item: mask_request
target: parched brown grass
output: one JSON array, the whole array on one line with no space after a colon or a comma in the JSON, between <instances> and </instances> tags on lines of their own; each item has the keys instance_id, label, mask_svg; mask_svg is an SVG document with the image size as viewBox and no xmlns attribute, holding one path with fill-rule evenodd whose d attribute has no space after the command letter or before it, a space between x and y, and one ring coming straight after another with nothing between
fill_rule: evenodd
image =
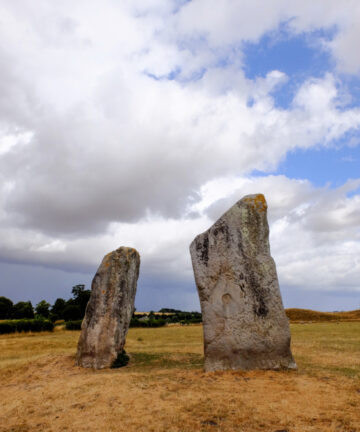
<instances>
[{"instance_id":1,"label":"parched brown grass","mask_svg":"<svg viewBox=\"0 0 360 432\"><path fill-rule=\"evenodd\" d=\"M281 372L267 371L204 373L202 369L202 326L178 327L174 326L154 329L130 329L126 349L131 356L131 363L123 369L95 371L74 367L74 356L79 333L62 330L51 333L0 336L0 432L75 431L125 431L183 432L204 431L239 431L340 432L360 432L360 322L340 323L292 324L293 352L299 367L298 372Z\"/></svg>"}]
</instances>

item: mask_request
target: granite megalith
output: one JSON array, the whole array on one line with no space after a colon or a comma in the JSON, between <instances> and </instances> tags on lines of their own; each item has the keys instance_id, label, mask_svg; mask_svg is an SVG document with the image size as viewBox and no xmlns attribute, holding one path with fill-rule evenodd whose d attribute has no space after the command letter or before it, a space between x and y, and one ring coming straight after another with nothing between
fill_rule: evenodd
<instances>
[{"instance_id":1,"label":"granite megalith","mask_svg":"<svg viewBox=\"0 0 360 432\"><path fill-rule=\"evenodd\" d=\"M270 254L269 237L269 229L267 219L267 202L262 194L244 196L205 232L197 236L190 245L190 250L196 283L200 299L203 321L205 365L205 371L233 369L296 369L290 348L290 332L288 320L284 310L279 287L275 263Z\"/></svg>"},{"instance_id":2,"label":"granite megalith","mask_svg":"<svg viewBox=\"0 0 360 432\"><path fill-rule=\"evenodd\" d=\"M121 247L105 256L92 281L91 295L86 308L85 316L82 323L76 358L76 362L79 366L98 369L111 367L123 349L130 322L134 309L134 304L140 265L140 255L135 249L127 247Z\"/></svg>"}]
</instances>

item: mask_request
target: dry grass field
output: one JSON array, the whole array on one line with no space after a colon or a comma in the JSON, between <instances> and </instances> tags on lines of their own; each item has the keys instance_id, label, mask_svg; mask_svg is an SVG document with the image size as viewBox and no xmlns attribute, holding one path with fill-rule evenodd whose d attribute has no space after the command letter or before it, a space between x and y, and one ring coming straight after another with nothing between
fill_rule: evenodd
<instances>
[{"instance_id":1,"label":"dry grass field","mask_svg":"<svg viewBox=\"0 0 360 432\"><path fill-rule=\"evenodd\" d=\"M299 367L298 372L281 372L267 371L204 373L202 369L202 326L179 327L175 326L153 329L130 329L126 349L131 356L131 363L126 368L99 371L87 370L74 366L74 356L79 332L58 330L53 333L7 335L0 336L0 432L83 431L138 431L170 432L217 431L251 431L328 432L333 431L360 432L360 322L292 324L293 352Z\"/></svg>"}]
</instances>

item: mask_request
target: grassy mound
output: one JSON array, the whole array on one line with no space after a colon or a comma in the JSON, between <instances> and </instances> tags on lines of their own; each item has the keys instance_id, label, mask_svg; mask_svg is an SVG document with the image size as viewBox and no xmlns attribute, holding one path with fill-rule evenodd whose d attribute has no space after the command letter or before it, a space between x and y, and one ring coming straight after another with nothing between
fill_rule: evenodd
<instances>
[{"instance_id":1,"label":"grassy mound","mask_svg":"<svg viewBox=\"0 0 360 432\"><path fill-rule=\"evenodd\" d=\"M360 310L349 311L345 312L323 312L310 310L306 309L290 308L285 310L287 316L291 322L318 322L341 321L356 321L360 320Z\"/></svg>"}]
</instances>

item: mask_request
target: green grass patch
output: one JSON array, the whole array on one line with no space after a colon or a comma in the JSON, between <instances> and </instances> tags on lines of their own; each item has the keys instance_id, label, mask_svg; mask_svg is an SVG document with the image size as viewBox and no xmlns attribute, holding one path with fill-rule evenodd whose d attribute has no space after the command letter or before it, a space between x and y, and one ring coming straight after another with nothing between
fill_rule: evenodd
<instances>
[{"instance_id":1,"label":"green grass patch","mask_svg":"<svg viewBox=\"0 0 360 432\"><path fill-rule=\"evenodd\" d=\"M155 368L170 369L174 368L187 369L194 369L203 367L203 359L202 355L193 353L178 353L176 354L168 352L162 353L136 352L131 354L131 359L130 366L138 368Z\"/></svg>"}]
</instances>

